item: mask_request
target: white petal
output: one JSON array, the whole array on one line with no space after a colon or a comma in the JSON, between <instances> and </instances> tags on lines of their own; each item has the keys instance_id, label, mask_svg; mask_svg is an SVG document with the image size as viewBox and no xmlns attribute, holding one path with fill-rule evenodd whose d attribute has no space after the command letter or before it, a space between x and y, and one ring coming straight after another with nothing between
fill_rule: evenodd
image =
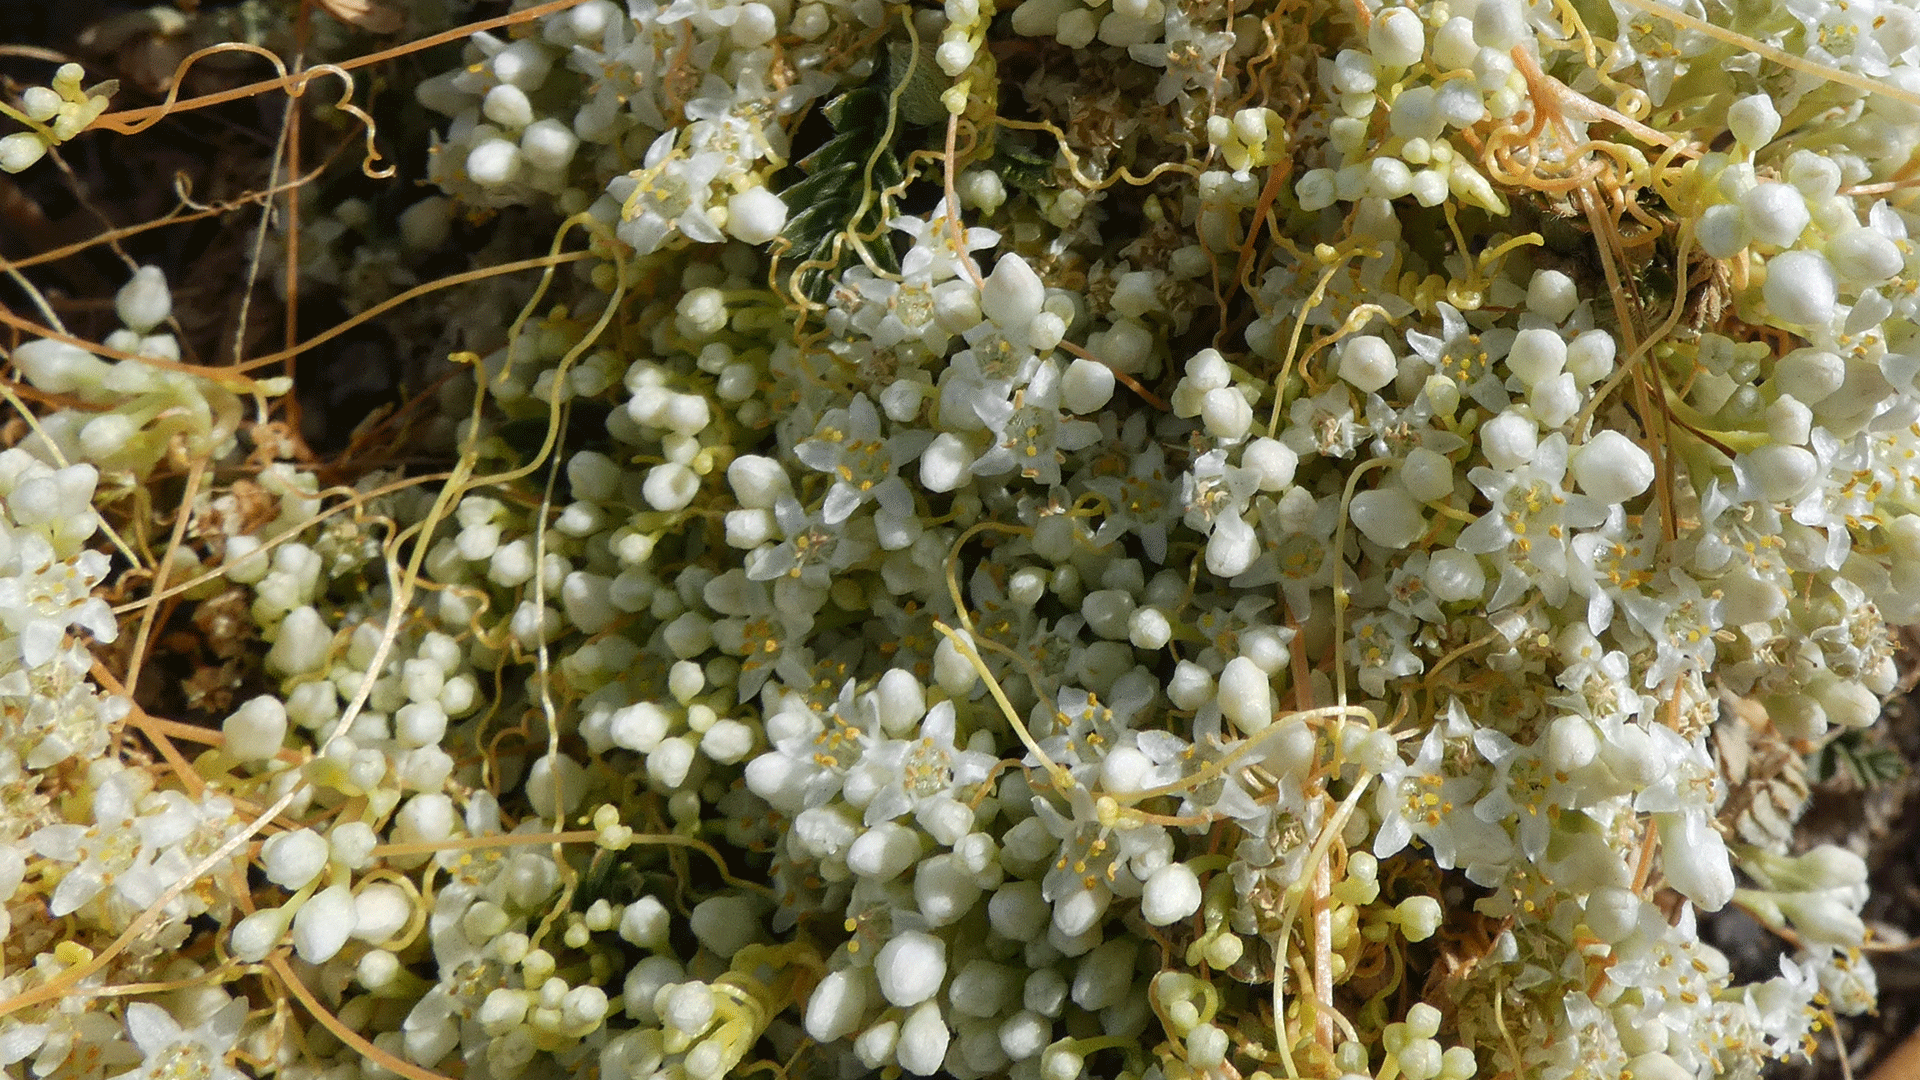
<instances>
[{"instance_id":1,"label":"white petal","mask_svg":"<svg viewBox=\"0 0 1920 1080\"><path fill-rule=\"evenodd\" d=\"M181 1040L182 1030L170 1013L160 1006L144 1002L132 1002L127 1005L125 1013L129 1034L144 1055L150 1058L163 1049Z\"/></svg>"}]
</instances>

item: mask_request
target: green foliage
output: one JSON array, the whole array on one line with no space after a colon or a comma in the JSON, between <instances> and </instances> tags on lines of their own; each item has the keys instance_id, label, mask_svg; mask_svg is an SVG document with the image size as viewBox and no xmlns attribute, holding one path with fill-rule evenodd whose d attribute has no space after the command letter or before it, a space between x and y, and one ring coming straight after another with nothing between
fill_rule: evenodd
<instances>
[{"instance_id":1,"label":"green foliage","mask_svg":"<svg viewBox=\"0 0 1920 1080\"><path fill-rule=\"evenodd\" d=\"M1870 791L1900 780L1908 773L1909 767L1897 750L1877 743L1866 731L1849 730L1818 750L1808 762L1811 778L1820 783L1835 782L1857 789Z\"/></svg>"},{"instance_id":2,"label":"green foliage","mask_svg":"<svg viewBox=\"0 0 1920 1080\"><path fill-rule=\"evenodd\" d=\"M792 211L784 235L791 245L789 255L799 261L823 264L806 267L799 276L800 293L817 302L824 301L841 270L859 260L856 242L880 269L896 273L899 264L890 244L884 241L883 205L878 193L905 178L894 144L900 126L887 91L870 84L843 93L824 106L824 114L836 134L799 163L806 176L779 193Z\"/></svg>"}]
</instances>

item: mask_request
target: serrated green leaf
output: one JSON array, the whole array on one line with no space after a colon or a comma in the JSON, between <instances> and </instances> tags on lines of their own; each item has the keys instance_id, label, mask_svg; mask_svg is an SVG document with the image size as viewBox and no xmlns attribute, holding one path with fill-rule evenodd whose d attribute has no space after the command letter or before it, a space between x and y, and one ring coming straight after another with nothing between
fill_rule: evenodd
<instances>
[{"instance_id":1,"label":"serrated green leaf","mask_svg":"<svg viewBox=\"0 0 1920 1080\"><path fill-rule=\"evenodd\" d=\"M887 139L890 97L876 86L864 86L845 92L825 104L823 113L836 134L798 163L806 175L780 192L785 203L794 209L783 234L791 245L789 256L797 262L816 261L832 263L826 268L810 268L801 275L801 292L814 301L824 301L840 271L859 258L850 240L842 240L836 256L835 241L850 234L876 238L864 245L869 256L885 270L897 271L897 259L883 234L879 192L902 181L905 175L894 147ZM903 124L894 124L896 141Z\"/></svg>"}]
</instances>

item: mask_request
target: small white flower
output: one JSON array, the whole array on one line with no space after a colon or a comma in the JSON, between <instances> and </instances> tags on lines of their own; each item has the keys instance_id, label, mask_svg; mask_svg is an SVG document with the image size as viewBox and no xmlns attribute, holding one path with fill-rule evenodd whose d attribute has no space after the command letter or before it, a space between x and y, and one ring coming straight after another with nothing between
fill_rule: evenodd
<instances>
[{"instance_id":1,"label":"small white flower","mask_svg":"<svg viewBox=\"0 0 1920 1080\"><path fill-rule=\"evenodd\" d=\"M246 1080L245 1075L227 1063L226 1057L233 1049L247 1012L244 1000L230 1000L193 1029L183 1029L165 1008L146 1002L131 1002L125 1007L128 1034L143 1056L142 1065L118 1076L115 1080Z\"/></svg>"},{"instance_id":2,"label":"small white flower","mask_svg":"<svg viewBox=\"0 0 1920 1080\"><path fill-rule=\"evenodd\" d=\"M641 256L658 250L675 231L699 243L719 243L726 239L707 214L711 183L725 166L722 154L704 150L690 155L677 147L677 133L670 131L659 136L649 147L641 168L616 181L608 190L622 200L622 223L615 232Z\"/></svg>"}]
</instances>

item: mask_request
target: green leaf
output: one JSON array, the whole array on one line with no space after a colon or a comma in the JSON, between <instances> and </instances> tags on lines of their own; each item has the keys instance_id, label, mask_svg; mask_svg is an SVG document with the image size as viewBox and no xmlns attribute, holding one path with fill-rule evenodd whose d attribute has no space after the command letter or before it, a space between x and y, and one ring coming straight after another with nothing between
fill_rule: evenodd
<instances>
[{"instance_id":1,"label":"green leaf","mask_svg":"<svg viewBox=\"0 0 1920 1080\"><path fill-rule=\"evenodd\" d=\"M822 111L836 134L798 164L806 175L780 192L792 212L783 236L792 244L789 255L796 263L817 260L831 263L826 268L809 268L800 277L801 292L816 302L825 300L840 272L859 258L849 234L876 237L864 243L868 253L884 270L897 271L898 264L885 233L879 191L903 180L903 168L892 144L886 139L890 104L887 94L875 85L853 89L831 100Z\"/></svg>"}]
</instances>

